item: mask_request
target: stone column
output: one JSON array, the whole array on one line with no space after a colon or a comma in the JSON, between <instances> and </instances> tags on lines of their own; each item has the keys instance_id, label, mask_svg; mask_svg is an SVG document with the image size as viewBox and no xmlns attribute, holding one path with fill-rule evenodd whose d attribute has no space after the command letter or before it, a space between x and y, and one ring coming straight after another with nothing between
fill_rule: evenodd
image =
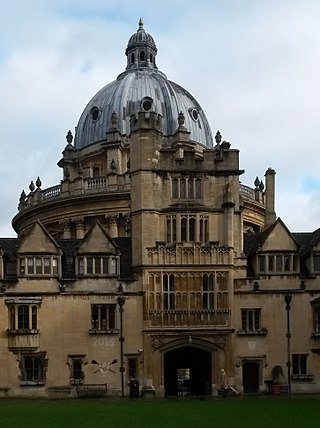
<instances>
[{"instance_id":1,"label":"stone column","mask_svg":"<svg viewBox=\"0 0 320 428\"><path fill-rule=\"evenodd\" d=\"M107 220L109 228L109 233L112 238L114 238L118 237L118 225L119 215L117 214L112 214L107 216Z\"/></svg>"},{"instance_id":2,"label":"stone column","mask_svg":"<svg viewBox=\"0 0 320 428\"><path fill-rule=\"evenodd\" d=\"M73 221L74 224L76 229L76 238L79 239L83 239L83 238L85 234L85 228L84 219L81 217L77 217L79 218L74 218Z\"/></svg>"}]
</instances>

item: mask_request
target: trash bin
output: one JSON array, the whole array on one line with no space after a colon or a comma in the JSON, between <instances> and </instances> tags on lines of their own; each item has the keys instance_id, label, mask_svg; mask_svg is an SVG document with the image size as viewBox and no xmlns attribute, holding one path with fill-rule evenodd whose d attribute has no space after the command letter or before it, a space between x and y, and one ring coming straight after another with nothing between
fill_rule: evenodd
<instances>
[{"instance_id":1,"label":"trash bin","mask_svg":"<svg viewBox=\"0 0 320 428\"><path fill-rule=\"evenodd\" d=\"M132 379L130 382L130 398L139 398L139 383L136 379Z\"/></svg>"}]
</instances>

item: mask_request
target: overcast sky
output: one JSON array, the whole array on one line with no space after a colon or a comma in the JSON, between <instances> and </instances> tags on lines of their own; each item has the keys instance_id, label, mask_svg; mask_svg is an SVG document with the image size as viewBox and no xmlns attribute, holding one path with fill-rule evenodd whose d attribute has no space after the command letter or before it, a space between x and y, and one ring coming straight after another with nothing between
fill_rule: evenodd
<instances>
[{"instance_id":1,"label":"overcast sky","mask_svg":"<svg viewBox=\"0 0 320 428\"><path fill-rule=\"evenodd\" d=\"M320 0L159 0L0 0L0 145L1 149L0 176L0 237L16 236L11 227L11 220L16 213L20 194L23 188L27 194L30 182L40 176L43 188L59 184L63 173L56 165L66 144L65 135L70 128L73 132L82 111L87 103L97 91L117 77L126 67L125 49L129 38L137 29L139 16L143 17L145 30L153 36L158 47L157 66L171 80L186 88L198 101L207 115L213 134L219 129L225 139L240 150L240 168L246 170L240 180L251 187L256 176L263 180L267 167L276 169L276 211L291 231L312 231L320 227L320 157L319 153L320 125Z\"/></svg>"}]
</instances>

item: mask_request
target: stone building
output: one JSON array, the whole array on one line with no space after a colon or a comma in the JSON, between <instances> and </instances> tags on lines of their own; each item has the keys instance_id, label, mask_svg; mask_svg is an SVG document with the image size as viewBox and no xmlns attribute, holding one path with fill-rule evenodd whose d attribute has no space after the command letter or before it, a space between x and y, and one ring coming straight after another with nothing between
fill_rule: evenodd
<instances>
[{"instance_id":1,"label":"stone building","mask_svg":"<svg viewBox=\"0 0 320 428\"><path fill-rule=\"evenodd\" d=\"M315 392L320 390L320 232L292 234L275 212L275 170L267 169L264 181L256 178L253 189L240 183L239 152L216 131L214 138L204 111L193 96L158 70L156 63L157 46L140 21L138 29L130 38L126 49L127 63L125 71L93 97L81 115L74 136L68 131L67 144L57 165L63 170L61 184L43 190L39 176L20 197L19 210L12 223L18 237L0 239L0 394L10 396L74 397L78 394L105 393L104 384L109 395L133 393L133 379L139 382L139 393L144 396L199 395L217 395L221 367L225 369L231 383L235 383L246 394L266 391L273 365L283 366L284 382L293 391Z\"/></svg>"}]
</instances>

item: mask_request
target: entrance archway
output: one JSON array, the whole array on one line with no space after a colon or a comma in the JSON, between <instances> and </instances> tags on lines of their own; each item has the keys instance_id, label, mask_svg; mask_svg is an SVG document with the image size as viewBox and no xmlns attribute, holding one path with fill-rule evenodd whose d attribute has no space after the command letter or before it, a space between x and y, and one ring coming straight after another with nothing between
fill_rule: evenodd
<instances>
[{"instance_id":1,"label":"entrance archway","mask_svg":"<svg viewBox=\"0 0 320 428\"><path fill-rule=\"evenodd\" d=\"M251 394L260 392L259 391L259 363L257 362L252 361L248 361L244 363L243 364L242 368L243 380L243 392L246 393Z\"/></svg>"},{"instance_id":2,"label":"entrance archway","mask_svg":"<svg viewBox=\"0 0 320 428\"><path fill-rule=\"evenodd\" d=\"M164 378L165 394L166 396L189 395L197 396L202 395L211 395L211 353L191 346L187 346L166 352L164 356Z\"/></svg>"}]
</instances>

